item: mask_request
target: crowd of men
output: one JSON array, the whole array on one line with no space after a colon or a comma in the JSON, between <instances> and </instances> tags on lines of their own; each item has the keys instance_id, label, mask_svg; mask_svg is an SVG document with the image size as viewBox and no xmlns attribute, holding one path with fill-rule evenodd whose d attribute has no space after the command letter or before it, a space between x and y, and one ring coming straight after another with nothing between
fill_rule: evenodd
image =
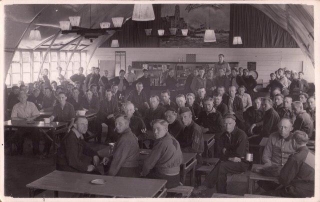
<instances>
[{"instance_id":1,"label":"crowd of men","mask_svg":"<svg viewBox=\"0 0 320 202\"><path fill-rule=\"evenodd\" d=\"M49 81L47 69L43 71L42 80L26 86L22 85L13 87L7 101L7 111L11 111L11 120L33 120L39 115L39 111L52 111L51 121L69 122L68 134L62 139L63 143L59 151L58 169L79 172L95 172L97 164L104 163L107 175L131 177L144 177L166 179L168 188L178 186L180 181L180 165L182 161L182 152L192 152L197 153L198 166L202 164L202 158L204 150L204 133L215 134L215 157L220 158L219 163L206 179L199 189L216 186L219 193L226 193L227 175L246 171L250 167L245 157L249 150L249 145L258 145L263 138L269 138L262 159L264 165L254 171L280 177L279 183L285 188L274 190L274 184L259 183L260 187L272 194L293 197L308 197L313 195L314 185L314 156L305 145L315 136L315 95L308 96L309 85L303 78L303 72L288 72L281 68L269 75L271 79L268 87L271 95L259 97L255 89L257 84L246 68L231 68L224 60L224 56L220 53L218 62L214 69L195 68L192 74L187 78L184 90L179 93L172 88L162 91L158 96L150 91L150 80L147 69L143 70L143 76L137 79L130 66L127 73L121 69L118 76L109 81L107 69L101 77L98 68L93 67L91 73L86 76L83 73L83 68L79 68L79 73L70 77L70 81L63 77L60 67L58 81ZM98 142L102 142L102 123L108 126L107 142L116 142L113 150L108 157L103 157L86 146L85 141L88 129L97 136ZM18 152L22 155L24 138L26 133L32 138L34 155L39 153L39 141L43 136L35 131L27 131L17 130L16 137ZM77 110L97 111L97 118L89 124L85 117L76 117ZM139 163L139 148L153 149L140 170ZM50 153L51 141L45 139L45 156ZM170 83L176 84L171 74ZM171 98L173 92L178 95Z\"/></svg>"}]
</instances>

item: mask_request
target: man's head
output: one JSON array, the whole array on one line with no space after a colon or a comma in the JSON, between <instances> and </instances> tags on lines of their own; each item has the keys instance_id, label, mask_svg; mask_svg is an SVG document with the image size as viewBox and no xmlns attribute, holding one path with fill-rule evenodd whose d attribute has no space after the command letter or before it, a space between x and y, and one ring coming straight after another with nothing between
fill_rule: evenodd
<instances>
[{"instance_id":1,"label":"man's head","mask_svg":"<svg viewBox=\"0 0 320 202\"><path fill-rule=\"evenodd\" d=\"M225 75L226 73L224 69L222 68L221 67L218 71L220 77Z\"/></svg>"},{"instance_id":2,"label":"man's head","mask_svg":"<svg viewBox=\"0 0 320 202\"><path fill-rule=\"evenodd\" d=\"M304 73L303 72L299 72L299 79L303 79L304 75Z\"/></svg>"},{"instance_id":3,"label":"man's head","mask_svg":"<svg viewBox=\"0 0 320 202\"><path fill-rule=\"evenodd\" d=\"M94 74L97 74L98 75L100 71L100 68L98 67L97 66L94 70Z\"/></svg>"},{"instance_id":4,"label":"man's head","mask_svg":"<svg viewBox=\"0 0 320 202\"><path fill-rule=\"evenodd\" d=\"M192 122L192 114L191 110L187 107L182 107L180 110L180 116L184 125L187 126L191 124Z\"/></svg>"},{"instance_id":5,"label":"man's head","mask_svg":"<svg viewBox=\"0 0 320 202\"><path fill-rule=\"evenodd\" d=\"M40 93L40 90L36 88L33 90L33 95L36 97L38 97Z\"/></svg>"},{"instance_id":6,"label":"man's head","mask_svg":"<svg viewBox=\"0 0 320 202\"><path fill-rule=\"evenodd\" d=\"M315 98L316 97L312 96L308 98L308 105L310 109L314 110L316 107Z\"/></svg>"},{"instance_id":7,"label":"man's head","mask_svg":"<svg viewBox=\"0 0 320 202\"><path fill-rule=\"evenodd\" d=\"M28 96L27 96L26 92L22 91L20 91L19 94L18 98L20 102L21 103L25 104L27 101Z\"/></svg>"},{"instance_id":8,"label":"man's head","mask_svg":"<svg viewBox=\"0 0 320 202\"><path fill-rule=\"evenodd\" d=\"M48 75L48 69L43 69L43 70L42 74L46 76Z\"/></svg>"},{"instance_id":9,"label":"man's head","mask_svg":"<svg viewBox=\"0 0 320 202\"><path fill-rule=\"evenodd\" d=\"M245 86L241 85L238 89L238 91L240 95L244 95L246 89Z\"/></svg>"},{"instance_id":10,"label":"man's head","mask_svg":"<svg viewBox=\"0 0 320 202\"><path fill-rule=\"evenodd\" d=\"M80 92L81 88L81 83L79 81L75 81L77 82L74 82L75 86L75 88L79 89Z\"/></svg>"},{"instance_id":11,"label":"man's head","mask_svg":"<svg viewBox=\"0 0 320 202\"><path fill-rule=\"evenodd\" d=\"M62 68L61 67L57 67L57 70L60 75L62 71Z\"/></svg>"},{"instance_id":12,"label":"man's head","mask_svg":"<svg viewBox=\"0 0 320 202\"><path fill-rule=\"evenodd\" d=\"M116 94L117 93L119 88L118 89L118 85L114 85L116 84L112 85L111 89L113 94Z\"/></svg>"},{"instance_id":13,"label":"man's head","mask_svg":"<svg viewBox=\"0 0 320 202\"><path fill-rule=\"evenodd\" d=\"M277 94L276 96L275 94L274 101L276 106L278 106L282 104L283 102L284 96L281 94Z\"/></svg>"},{"instance_id":14,"label":"man's head","mask_svg":"<svg viewBox=\"0 0 320 202\"><path fill-rule=\"evenodd\" d=\"M132 66L130 64L128 67L128 73L131 73L132 69Z\"/></svg>"},{"instance_id":15,"label":"man's head","mask_svg":"<svg viewBox=\"0 0 320 202\"><path fill-rule=\"evenodd\" d=\"M221 63L224 61L224 55L223 54L219 54L218 56L220 64Z\"/></svg>"},{"instance_id":16,"label":"man's head","mask_svg":"<svg viewBox=\"0 0 320 202\"><path fill-rule=\"evenodd\" d=\"M292 78L295 79L299 79L299 77L298 72L294 71L292 71Z\"/></svg>"},{"instance_id":17,"label":"man's head","mask_svg":"<svg viewBox=\"0 0 320 202\"><path fill-rule=\"evenodd\" d=\"M239 75L242 76L243 74L243 67L239 67Z\"/></svg>"},{"instance_id":18,"label":"man's head","mask_svg":"<svg viewBox=\"0 0 320 202\"><path fill-rule=\"evenodd\" d=\"M84 117L78 117L75 122L74 126L77 130L79 133L84 134L87 132L88 126L88 120Z\"/></svg>"},{"instance_id":19,"label":"man's head","mask_svg":"<svg viewBox=\"0 0 320 202\"><path fill-rule=\"evenodd\" d=\"M60 92L58 96L58 100L60 104L64 106L66 102L67 98L66 94L64 92Z\"/></svg>"},{"instance_id":20,"label":"man's head","mask_svg":"<svg viewBox=\"0 0 320 202\"><path fill-rule=\"evenodd\" d=\"M254 101L253 105L256 110L261 108L261 104L262 102L260 97L258 97L254 99Z\"/></svg>"},{"instance_id":21,"label":"man's head","mask_svg":"<svg viewBox=\"0 0 320 202\"><path fill-rule=\"evenodd\" d=\"M217 92L219 96L223 96L225 92L225 90L224 86L219 86L218 85Z\"/></svg>"},{"instance_id":22,"label":"man's head","mask_svg":"<svg viewBox=\"0 0 320 202\"><path fill-rule=\"evenodd\" d=\"M214 99L214 106L216 107L220 105L222 101L222 97L220 96L215 96Z\"/></svg>"},{"instance_id":23,"label":"man's head","mask_svg":"<svg viewBox=\"0 0 320 202\"><path fill-rule=\"evenodd\" d=\"M158 106L160 101L158 96L156 95L154 95L150 97L150 105L151 109L156 109Z\"/></svg>"},{"instance_id":24,"label":"man's head","mask_svg":"<svg viewBox=\"0 0 320 202\"><path fill-rule=\"evenodd\" d=\"M303 105L303 103L299 101L296 101L292 103L292 110L296 116L297 115L301 113L299 112L302 112L304 110Z\"/></svg>"},{"instance_id":25,"label":"man's head","mask_svg":"<svg viewBox=\"0 0 320 202\"><path fill-rule=\"evenodd\" d=\"M67 88L68 92L72 92L73 87L74 88L73 84L69 83L67 86Z\"/></svg>"},{"instance_id":26,"label":"man's head","mask_svg":"<svg viewBox=\"0 0 320 202\"><path fill-rule=\"evenodd\" d=\"M105 70L104 72L104 76L107 77L108 77L108 73L109 75L108 70Z\"/></svg>"},{"instance_id":27,"label":"man's head","mask_svg":"<svg viewBox=\"0 0 320 202\"><path fill-rule=\"evenodd\" d=\"M57 87L57 82L56 81L52 81L51 84L52 89L56 89Z\"/></svg>"},{"instance_id":28,"label":"man's head","mask_svg":"<svg viewBox=\"0 0 320 202\"><path fill-rule=\"evenodd\" d=\"M82 68L84 67L79 67L78 72L78 74L83 74L84 69Z\"/></svg>"},{"instance_id":29,"label":"man's head","mask_svg":"<svg viewBox=\"0 0 320 202\"><path fill-rule=\"evenodd\" d=\"M292 72L290 70L286 70L285 72L285 76L289 79L291 79L292 75Z\"/></svg>"},{"instance_id":30,"label":"man's head","mask_svg":"<svg viewBox=\"0 0 320 202\"><path fill-rule=\"evenodd\" d=\"M117 116L116 115L115 121L115 125L116 131L120 134L121 134L126 130L129 128L130 120L128 117L122 114Z\"/></svg>"},{"instance_id":31,"label":"man's head","mask_svg":"<svg viewBox=\"0 0 320 202\"><path fill-rule=\"evenodd\" d=\"M109 102L111 100L113 95L111 90L109 89L107 89L105 93L106 98Z\"/></svg>"},{"instance_id":32,"label":"man's head","mask_svg":"<svg viewBox=\"0 0 320 202\"><path fill-rule=\"evenodd\" d=\"M167 134L168 130L168 122L164 120L160 119L157 119L152 122L153 130L154 135L155 139L159 139L163 137Z\"/></svg>"},{"instance_id":33,"label":"man's head","mask_svg":"<svg viewBox=\"0 0 320 202\"><path fill-rule=\"evenodd\" d=\"M21 85L20 87L20 91L23 91L27 93L28 91L28 87L24 85Z\"/></svg>"},{"instance_id":34,"label":"man's head","mask_svg":"<svg viewBox=\"0 0 320 202\"><path fill-rule=\"evenodd\" d=\"M293 139L294 144L294 148L295 150L299 148L299 147L306 146L306 145L309 141L309 137L308 136L305 132L298 130L294 132L292 137Z\"/></svg>"},{"instance_id":35,"label":"man's head","mask_svg":"<svg viewBox=\"0 0 320 202\"><path fill-rule=\"evenodd\" d=\"M265 111L267 111L272 108L273 104L273 102L270 98L266 97L268 98L264 98L262 101L262 109Z\"/></svg>"},{"instance_id":36,"label":"man's head","mask_svg":"<svg viewBox=\"0 0 320 202\"><path fill-rule=\"evenodd\" d=\"M200 88L199 88L197 92L198 92L198 96L202 99L205 97L206 93L206 91L204 87Z\"/></svg>"},{"instance_id":37,"label":"man's head","mask_svg":"<svg viewBox=\"0 0 320 202\"><path fill-rule=\"evenodd\" d=\"M196 76L198 76L199 72L199 69L197 68L196 67L193 71L193 75Z\"/></svg>"},{"instance_id":38,"label":"man's head","mask_svg":"<svg viewBox=\"0 0 320 202\"><path fill-rule=\"evenodd\" d=\"M52 92L51 88L47 87L45 89L45 96L49 98L51 97L52 93Z\"/></svg>"},{"instance_id":39,"label":"man's head","mask_svg":"<svg viewBox=\"0 0 320 202\"><path fill-rule=\"evenodd\" d=\"M14 95L18 95L20 91L20 88L17 86L13 86L12 89L12 91Z\"/></svg>"},{"instance_id":40,"label":"man's head","mask_svg":"<svg viewBox=\"0 0 320 202\"><path fill-rule=\"evenodd\" d=\"M202 78L205 73L205 70L202 66L200 69L199 67L199 74Z\"/></svg>"},{"instance_id":41,"label":"man's head","mask_svg":"<svg viewBox=\"0 0 320 202\"><path fill-rule=\"evenodd\" d=\"M91 73L93 74L94 73L96 68L93 66L91 69Z\"/></svg>"},{"instance_id":42,"label":"man's head","mask_svg":"<svg viewBox=\"0 0 320 202\"><path fill-rule=\"evenodd\" d=\"M139 83L136 83L136 90L140 93L143 89L143 84L141 82L137 82Z\"/></svg>"},{"instance_id":43,"label":"man's head","mask_svg":"<svg viewBox=\"0 0 320 202\"><path fill-rule=\"evenodd\" d=\"M307 95L309 94L303 93L302 92L299 96L299 98L300 102L305 103L306 103L309 96Z\"/></svg>"},{"instance_id":44,"label":"man's head","mask_svg":"<svg viewBox=\"0 0 320 202\"><path fill-rule=\"evenodd\" d=\"M284 103L283 101L284 105L284 107L287 109L291 109L292 105L292 97L288 96L287 95L284 99Z\"/></svg>"},{"instance_id":45,"label":"man's head","mask_svg":"<svg viewBox=\"0 0 320 202\"><path fill-rule=\"evenodd\" d=\"M275 73L271 73L270 75L270 79L273 80L277 79L276 78L276 77Z\"/></svg>"},{"instance_id":46,"label":"man's head","mask_svg":"<svg viewBox=\"0 0 320 202\"><path fill-rule=\"evenodd\" d=\"M230 97L234 98L236 94L236 87L234 86L230 86L229 89L229 93Z\"/></svg>"},{"instance_id":47,"label":"man's head","mask_svg":"<svg viewBox=\"0 0 320 202\"><path fill-rule=\"evenodd\" d=\"M186 96L186 103L190 106L192 106L195 100L195 95L192 93L188 93Z\"/></svg>"},{"instance_id":48,"label":"man's head","mask_svg":"<svg viewBox=\"0 0 320 202\"><path fill-rule=\"evenodd\" d=\"M207 73L207 78L212 79L214 75L214 73L212 69L210 69Z\"/></svg>"},{"instance_id":49,"label":"man's head","mask_svg":"<svg viewBox=\"0 0 320 202\"><path fill-rule=\"evenodd\" d=\"M290 133L293 129L293 125L291 120L287 118L282 118L279 123L278 126L278 130L280 134L283 138L287 138L290 134Z\"/></svg>"},{"instance_id":50,"label":"man's head","mask_svg":"<svg viewBox=\"0 0 320 202\"><path fill-rule=\"evenodd\" d=\"M237 68L233 67L232 69L231 67L231 74L234 78L235 77L238 75L238 71Z\"/></svg>"},{"instance_id":51,"label":"man's head","mask_svg":"<svg viewBox=\"0 0 320 202\"><path fill-rule=\"evenodd\" d=\"M213 99L209 97L210 98L206 98L204 101L204 108L206 112L211 112L212 111L214 107L213 103Z\"/></svg>"},{"instance_id":52,"label":"man's head","mask_svg":"<svg viewBox=\"0 0 320 202\"><path fill-rule=\"evenodd\" d=\"M249 76L249 72L248 69L244 68L243 71L243 75L245 76Z\"/></svg>"},{"instance_id":53,"label":"man's head","mask_svg":"<svg viewBox=\"0 0 320 202\"><path fill-rule=\"evenodd\" d=\"M169 104L170 100L170 91L169 90L165 90L161 92L161 98L164 104Z\"/></svg>"},{"instance_id":54,"label":"man's head","mask_svg":"<svg viewBox=\"0 0 320 202\"><path fill-rule=\"evenodd\" d=\"M177 116L177 112L174 110L176 109L170 108L165 112L166 121L170 124L171 124L176 120Z\"/></svg>"},{"instance_id":55,"label":"man's head","mask_svg":"<svg viewBox=\"0 0 320 202\"><path fill-rule=\"evenodd\" d=\"M143 73L144 77L147 77L148 75L148 70L147 69L143 69Z\"/></svg>"},{"instance_id":56,"label":"man's head","mask_svg":"<svg viewBox=\"0 0 320 202\"><path fill-rule=\"evenodd\" d=\"M75 87L74 89L73 87L72 94L74 98L78 98L80 93L79 89Z\"/></svg>"},{"instance_id":57,"label":"man's head","mask_svg":"<svg viewBox=\"0 0 320 202\"><path fill-rule=\"evenodd\" d=\"M174 69L170 69L168 73L169 76L172 77L174 76Z\"/></svg>"},{"instance_id":58,"label":"man's head","mask_svg":"<svg viewBox=\"0 0 320 202\"><path fill-rule=\"evenodd\" d=\"M186 99L184 95L182 94L180 94L176 96L176 102L179 108L184 107L185 107L186 101Z\"/></svg>"},{"instance_id":59,"label":"man's head","mask_svg":"<svg viewBox=\"0 0 320 202\"><path fill-rule=\"evenodd\" d=\"M284 69L283 68L279 68L278 71L279 76L282 77L284 74Z\"/></svg>"},{"instance_id":60,"label":"man's head","mask_svg":"<svg viewBox=\"0 0 320 202\"><path fill-rule=\"evenodd\" d=\"M232 114L226 114L224 117L224 124L226 131L230 133L233 132L234 129L236 125L236 117Z\"/></svg>"},{"instance_id":61,"label":"man's head","mask_svg":"<svg viewBox=\"0 0 320 202\"><path fill-rule=\"evenodd\" d=\"M124 103L123 108L124 112L128 118L131 118L133 115L135 111L135 109L134 104L129 101L128 101Z\"/></svg>"},{"instance_id":62,"label":"man's head","mask_svg":"<svg viewBox=\"0 0 320 202\"><path fill-rule=\"evenodd\" d=\"M90 100L92 99L93 94L89 89L86 93L87 98Z\"/></svg>"},{"instance_id":63,"label":"man's head","mask_svg":"<svg viewBox=\"0 0 320 202\"><path fill-rule=\"evenodd\" d=\"M124 78L125 74L125 71L124 70L120 70L119 75L119 77Z\"/></svg>"},{"instance_id":64,"label":"man's head","mask_svg":"<svg viewBox=\"0 0 320 202\"><path fill-rule=\"evenodd\" d=\"M281 94L281 92L280 88L276 87L272 92L273 97L274 96L278 94Z\"/></svg>"},{"instance_id":65,"label":"man's head","mask_svg":"<svg viewBox=\"0 0 320 202\"><path fill-rule=\"evenodd\" d=\"M97 85L93 84L90 86L90 89L94 95L95 94L98 93L98 89Z\"/></svg>"}]
</instances>

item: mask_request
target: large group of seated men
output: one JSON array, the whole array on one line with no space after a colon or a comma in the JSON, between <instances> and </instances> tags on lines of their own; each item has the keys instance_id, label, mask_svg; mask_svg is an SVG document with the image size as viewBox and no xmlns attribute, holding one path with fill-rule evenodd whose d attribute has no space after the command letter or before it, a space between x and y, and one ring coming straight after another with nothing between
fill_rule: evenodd
<instances>
[{"instance_id":1,"label":"large group of seated men","mask_svg":"<svg viewBox=\"0 0 320 202\"><path fill-rule=\"evenodd\" d=\"M177 187L180 181L180 168L183 152L192 152L197 154L198 167L203 163L204 141L204 134L215 134L214 157L221 159L213 170L209 173L201 186L196 190L200 193L204 189L216 186L217 192L227 193L227 175L245 172L251 165L245 158L250 146L259 144L264 138L268 138L262 157L263 165L252 171L280 178L278 183L257 182L261 188L269 194L288 197L309 197L314 195L314 155L306 145L315 137L315 95L309 92L309 85L303 78L303 73L280 69L270 74L269 95L257 96L255 79L243 68L230 68L221 53L216 69L195 68L188 78L183 91L177 91L177 82L170 72L165 82L171 87L157 95L151 92L148 70L144 69L142 78L137 79L130 66L128 74L123 70L119 71L119 76L109 80L107 69L101 77L98 68L93 67L91 73L84 77L83 68L68 80L62 75L60 67L57 81L49 81L47 69L43 71L42 80L28 85L13 86L7 100L7 111L11 112L11 120L33 120L39 116L39 111L53 111L50 120L69 123L68 132L61 140L62 144L58 152L57 168L61 170L89 173L97 173L97 165L104 164L105 175L166 179L168 188ZM51 142L39 132L28 130L17 130L15 138L19 154L23 154L23 143L26 135L32 139L34 155L39 155L39 142L43 137L45 141L44 157L50 153ZM115 143L112 150L104 156L88 147L86 141L88 128L97 137L97 143ZM85 109L97 113L96 119L90 123L85 117L77 116L76 111ZM141 165L138 150L143 148L151 149L151 152ZM108 131L104 142L102 134L104 124L108 126Z\"/></svg>"}]
</instances>

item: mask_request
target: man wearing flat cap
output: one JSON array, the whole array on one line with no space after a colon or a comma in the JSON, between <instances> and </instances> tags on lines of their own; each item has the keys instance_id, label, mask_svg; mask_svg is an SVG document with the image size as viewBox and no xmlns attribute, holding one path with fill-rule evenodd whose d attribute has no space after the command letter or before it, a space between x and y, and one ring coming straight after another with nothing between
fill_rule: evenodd
<instances>
[{"instance_id":1,"label":"man wearing flat cap","mask_svg":"<svg viewBox=\"0 0 320 202\"><path fill-rule=\"evenodd\" d=\"M183 123L185 127L182 134L178 137L178 140L180 144L181 148L183 152L193 152L197 153L197 159L199 164L203 163L202 162L202 158L201 157L204 150L204 140L202 130L202 128L192 120L192 114L191 110L187 107L183 107L181 108L180 109L180 116Z\"/></svg>"},{"instance_id":2,"label":"man wearing flat cap","mask_svg":"<svg viewBox=\"0 0 320 202\"><path fill-rule=\"evenodd\" d=\"M248 151L249 145L248 141L247 136L243 130L236 128L236 117L232 114L226 114L224 118L225 132L221 136L218 143L218 149L220 160L213 170L209 173L204 182L198 189L195 193L200 192L208 188L213 188L216 184L217 192L220 193L227 193L227 173L236 174L241 173L247 170L249 166L249 163L245 162L244 159Z\"/></svg>"}]
</instances>

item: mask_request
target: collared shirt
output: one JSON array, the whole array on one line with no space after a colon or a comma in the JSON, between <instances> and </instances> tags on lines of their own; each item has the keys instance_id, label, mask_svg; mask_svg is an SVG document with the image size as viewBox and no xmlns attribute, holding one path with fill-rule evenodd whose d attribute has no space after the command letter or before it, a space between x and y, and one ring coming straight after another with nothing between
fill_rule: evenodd
<instances>
[{"instance_id":1,"label":"collared shirt","mask_svg":"<svg viewBox=\"0 0 320 202\"><path fill-rule=\"evenodd\" d=\"M39 115L39 111L35 105L34 103L27 101L26 105L25 105L20 102L14 105L11 115L11 118L20 118L24 119Z\"/></svg>"},{"instance_id":2,"label":"collared shirt","mask_svg":"<svg viewBox=\"0 0 320 202\"><path fill-rule=\"evenodd\" d=\"M265 146L262 158L263 163L271 165L272 164L279 166L283 166L287 161L290 155L294 153L295 151L293 147L292 133L286 139L282 138L282 137L279 132L275 132L270 135L266 146Z\"/></svg>"},{"instance_id":3,"label":"collared shirt","mask_svg":"<svg viewBox=\"0 0 320 202\"><path fill-rule=\"evenodd\" d=\"M183 160L183 158L180 146L178 141L173 137L168 132L165 136L159 139L155 140L153 149L148 157L144 162L143 168L142 171L142 175L145 176L149 173L151 169L155 168L159 173L166 175L175 175L179 174L180 170L180 166Z\"/></svg>"},{"instance_id":4,"label":"collared shirt","mask_svg":"<svg viewBox=\"0 0 320 202\"><path fill-rule=\"evenodd\" d=\"M73 128L72 129L72 130L75 134L78 139L84 139L83 135L80 133L79 132L77 129Z\"/></svg>"},{"instance_id":5,"label":"collared shirt","mask_svg":"<svg viewBox=\"0 0 320 202\"><path fill-rule=\"evenodd\" d=\"M136 76L132 71L131 73L127 73L126 78L129 83L130 84L131 84L136 80Z\"/></svg>"},{"instance_id":6,"label":"collared shirt","mask_svg":"<svg viewBox=\"0 0 320 202\"><path fill-rule=\"evenodd\" d=\"M230 113L231 113L235 110L233 110L233 105L234 97L229 96L228 108Z\"/></svg>"},{"instance_id":7,"label":"collared shirt","mask_svg":"<svg viewBox=\"0 0 320 202\"><path fill-rule=\"evenodd\" d=\"M71 121L72 118L75 118L75 114L74 107L69 103L67 101L62 109L61 104L59 104L54 107L52 116L54 117L54 121L61 122L67 122Z\"/></svg>"},{"instance_id":8,"label":"collared shirt","mask_svg":"<svg viewBox=\"0 0 320 202\"><path fill-rule=\"evenodd\" d=\"M239 94L238 97L240 97L242 101L244 110L245 111L250 107L252 106L252 102L251 97L249 94L245 93L242 95Z\"/></svg>"}]
</instances>

